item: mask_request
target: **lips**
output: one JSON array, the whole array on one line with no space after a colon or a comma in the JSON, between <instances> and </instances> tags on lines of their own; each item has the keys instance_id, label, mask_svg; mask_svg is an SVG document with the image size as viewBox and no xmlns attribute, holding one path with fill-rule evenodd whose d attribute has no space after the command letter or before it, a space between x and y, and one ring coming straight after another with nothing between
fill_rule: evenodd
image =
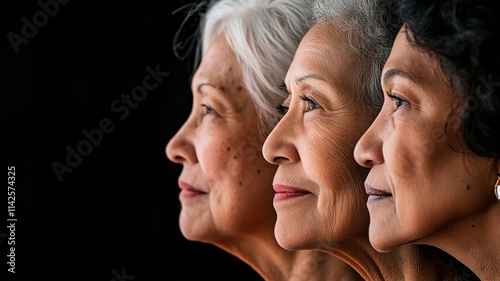
<instances>
[{"instance_id":1,"label":"lips","mask_svg":"<svg viewBox=\"0 0 500 281\"><path fill-rule=\"evenodd\" d=\"M208 193L195 189L194 187L187 183L181 180L178 180L178 184L181 190L179 197L187 198L191 198L206 194Z\"/></svg>"},{"instance_id":2,"label":"lips","mask_svg":"<svg viewBox=\"0 0 500 281\"><path fill-rule=\"evenodd\" d=\"M392 197L392 194L381 190L379 190L365 183L365 189L367 196L368 194L368 199L367 203L373 203L382 200Z\"/></svg>"},{"instance_id":3,"label":"lips","mask_svg":"<svg viewBox=\"0 0 500 281\"><path fill-rule=\"evenodd\" d=\"M311 193L308 191L294 187L278 184L274 184L273 186L276 193L275 193L273 202L279 202L291 199L300 197Z\"/></svg>"}]
</instances>

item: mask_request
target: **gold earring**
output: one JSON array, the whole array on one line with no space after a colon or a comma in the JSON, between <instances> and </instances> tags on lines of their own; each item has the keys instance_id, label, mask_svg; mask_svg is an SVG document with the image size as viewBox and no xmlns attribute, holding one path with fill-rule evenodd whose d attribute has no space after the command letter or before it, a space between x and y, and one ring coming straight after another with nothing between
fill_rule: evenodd
<instances>
[{"instance_id":1,"label":"gold earring","mask_svg":"<svg viewBox=\"0 0 500 281\"><path fill-rule=\"evenodd\" d=\"M500 200L500 176L498 176L498 179L495 185L495 190L494 188L495 194L498 200Z\"/></svg>"}]
</instances>

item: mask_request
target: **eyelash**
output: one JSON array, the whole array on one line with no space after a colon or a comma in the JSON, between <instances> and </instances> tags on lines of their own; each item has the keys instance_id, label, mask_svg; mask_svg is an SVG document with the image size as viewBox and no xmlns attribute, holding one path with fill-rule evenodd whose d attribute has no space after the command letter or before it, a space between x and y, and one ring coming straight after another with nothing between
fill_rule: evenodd
<instances>
[{"instance_id":1,"label":"eyelash","mask_svg":"<svg viewBox=\"0 0 500 281\"><path fill-rule=\"evenodd\" d=\"M300 96L301 99L302 100L309 103L309 109L305 111L308 112L320 107L318 103L312 99L304 95Z\"/></svg>"},{"instance_id":2,"label":"eyelash","mask_svg":"<svg viewBox=\"0 0 500 281\"><path fill-rule=\"evenodd\" d=\"M201 106L205 108L204 115L212 114L216 112L210 107L205 104L201 104Z\"/></svg>"},{"instance_id":3,"label":"eyelash","mask_svg":"<svg viewBox=\"0 0 500 281\"><path fill-rule=\"evenodd\" d=\"M288 111L289 107L284 105L279 105L277 106L276 107L276 108L278 112L281 116L284 116Z\"/></svg>"},{"instance_id":4,"label":"eyelash","mask_svg":"<svg viewBox=\"0 0 500 281\"><path fill-rule=\"evenodd\" d=\"M398 110L400 107L406 105L404 104L408 104L408 101L396 95L392 94L393 93L389 91L385 93L387 94L387 96L394 101L396 105L396 109L394 111Z\"/></svg>"},{"instance_id":5,"label":"eyelash","mask_svg":"<svg viewBox=\"0 0 500 281\"><path fill-rule=\"evenodd\" d=\"M309 109L305 111L308 112L320 107L318 103L312 99L306 96L303 95L299 97L302 100L309 103ZM276 108L278 112L281 116L283 116L288 112L289 108L289 107L282 104L283 105L278 105ZM312 109L311 107L312 105Z\"/></svg>"}]
</instances>

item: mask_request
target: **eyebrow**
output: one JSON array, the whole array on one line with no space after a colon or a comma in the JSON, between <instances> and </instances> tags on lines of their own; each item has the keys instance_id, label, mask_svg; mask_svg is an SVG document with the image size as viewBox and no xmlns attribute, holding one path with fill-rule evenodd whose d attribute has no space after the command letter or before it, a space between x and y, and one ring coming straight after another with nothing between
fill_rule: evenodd
<instances>
[{"instance_id":1,"label":"eyebrow","mask_svg":"<svg viewBox=\"0 0 500 281\"><path fill-rule=\"evenodd\" d=\"M207 83L202 83L198 85L196 89L197 94L198 93L201 93L201 88L204 86L212 86L210 87L216 88L213 84Z\"/></svg>"},{"instance_id":2,"label":"eyebrow","mask_svg":"<svg viewBox=\"0 0 500 281\"><path fill-rule=\"evenodd\" d=\"M414 80L412 76L408 73L400 69L393 68L384 72L382 78L383 84L388 84L389 80L395 76L401 76L408 79L413 80Z\"/></svg>"},{"instance_id":3,"label":"eyebrow","mask_svg":"<svg viewBox=\"0 0 500 281\"><path fill-rule=\"evenodd\" d=\"M295 78L295 82L298 86L299 85L301 84L303 80L310 79L314 79L324 81L326 82L326 80L322 77L320 75L314 74L308 74L303 76ZM278 85L278 88L285 93L289 95L290 95L290 92L288 90L285 82L283 82Z\"/></svg>"},{"instance_id":4,"label":"eyebrow","mask_svg":"<svg viewBox=\"0 0 500 281\"><path fill-rule=\"evenodd\" d=\"M303 76L295 78L295 83L298 85L300 85L302 81L308 79L312 79L324 81L326 82L326 80L324 78L317 74L308 74Z\"/></svg>"}]
</instances>

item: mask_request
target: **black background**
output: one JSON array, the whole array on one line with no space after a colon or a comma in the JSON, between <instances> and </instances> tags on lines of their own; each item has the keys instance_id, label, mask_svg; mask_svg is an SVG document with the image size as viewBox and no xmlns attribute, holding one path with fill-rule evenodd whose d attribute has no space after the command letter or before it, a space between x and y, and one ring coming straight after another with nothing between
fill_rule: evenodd
<instances>
[{"instance_id":1,"label":"black background","mask_svg":"<svg viewBox=\"0 0 500 281\"><path fill-rule=\"evenodd\" d=\"M1 122L0 139L2 179L0 193L2 212L0 234L7 234L7 166L16 166L16 274L7 273L7 238L0 239L2 269L0 280L116 280L113 271L121 275L122 269L132 280L262 280L247 265L212 245L188 241L182 237L177 222L180 209L177 181L181 166L168 161L165 155L165 145L188 116L191 106L191 95L189 90L190 64L176 59L172 50L172 40L184 17L184 13L172 15L172 11L192 1L145 0L132 2L118 1L72 1L59 7L58 13L49 19L26 44L20 44L16 55L7 35L11 32L22 36L23 16L32 21L34 13L42 10L37 1L2 0L0 8L1 31L0 74L0 106ZM63 181L59 182L51 165L55 161L65 165L66 146L76 149L78 143L86 139L81 131L97 129L104 118L111 119L115 128L113 132L103 135L103 139L71 172L63 174ZM132 88L142 84L146 65L155 69L157 64L162 71L171 73L156 89L149 91L146 98L121 121L110 105L123 94L129 94Z\"/></svg>"}]
</instances>

